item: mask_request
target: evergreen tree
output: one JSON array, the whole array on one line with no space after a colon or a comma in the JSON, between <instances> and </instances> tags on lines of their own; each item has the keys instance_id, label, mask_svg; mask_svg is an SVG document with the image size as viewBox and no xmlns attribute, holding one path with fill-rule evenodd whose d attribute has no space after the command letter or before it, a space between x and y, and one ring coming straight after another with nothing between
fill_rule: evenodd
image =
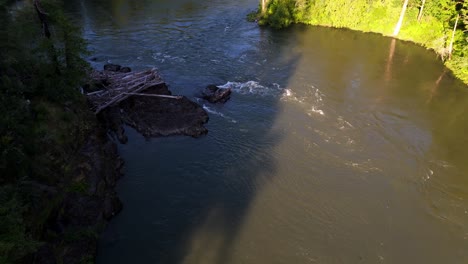
<instances>
[{"instance_id":1,"label":"evergreen tree","mask_svg":"<svg viewBox=\"0 0 468 264\"><path fill-rule=\"evenodd\" d=\"M32 214L42 209L33 207L31 202L40 203L40 194L34 193L34 189L25 191L25 184L33 182L43 186L57 182L66 175L63 168L69 153L75 149L79 143L78 136L75 131L83 131L83 122L78 109L85 107L84 100L80 92L80 85L87 71L87 64L81 57L86 51L84 42L79 31L64 14L60 2L49 0L34 2L27 1L20 6L13 0L0 0L0 75L0 263L15 263L27 260L40 245L42 222ZM33 2L40 3L48 28L44 32L44 25L35 8Z\"/></svg>"}]
</instances>

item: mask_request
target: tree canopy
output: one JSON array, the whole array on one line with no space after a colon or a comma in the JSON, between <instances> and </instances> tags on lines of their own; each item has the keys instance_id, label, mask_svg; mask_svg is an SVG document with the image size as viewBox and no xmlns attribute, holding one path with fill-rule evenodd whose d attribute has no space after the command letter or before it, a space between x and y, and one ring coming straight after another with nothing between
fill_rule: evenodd
<instances>
[{"instance_id":1,"label":"tree canopy","mask_svg":"<svg viewBox=\"0 0 468 264\"><path fill-rule=\"evenodd\" d=\"M300 23L352 29L368 32L375 32L390 36L395 36L401 39L413 41L436 51L445 62L448 67L452 69L456 76L468 84L468 2L461 0L356 0L352 1L344 0L325 1L321 0L270 0L266 3L261 3L266 6L264 11L259 13L259 23L277 28L283 28L295 23ZM401 19L401 24L397 31L398 23Z\"/></svg>"},{"instance_id":2,"label":"tree canopy","mask_svg":"<svg viewBox=\"0 0 468 264\"><path fill-rule=\"evenodd\" d=\"M26 186L48 186L60 181L66 174L66 161L69 156L80 144L79 138L84 134L87 127L83 117L85 113L79 109L86 109L79 85L85 75L87 65L81 56L86 52L85 45L80 32L64 14L60 2L51 0L31 1L0 0L0 86L0 263L22 262L35 251L41 243L41 228L47 216L45 207L36 207L41 201L40 188L30 188ZM44 216L38 218L38 213Z\"/></svg>"}]
</instances>

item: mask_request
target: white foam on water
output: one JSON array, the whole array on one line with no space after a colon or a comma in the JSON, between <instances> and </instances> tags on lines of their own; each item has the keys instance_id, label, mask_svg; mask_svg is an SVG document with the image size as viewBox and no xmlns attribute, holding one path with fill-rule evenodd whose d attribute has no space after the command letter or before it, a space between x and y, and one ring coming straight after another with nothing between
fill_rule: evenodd
<instances>
[{"instance_id":1,"label":"white foam on water","mask_svg":"<svg viewBox=\"0 0 468 264\"><path fill-rule=\"evenodd\" d=\"M209 113L219 116L228 120L233 123L237 123L237 121L236 120L229 117L228 117L222 113L217 111L213 109L212 109L204 104L203 105L203 109Z\"/></svg>"},{"instance_id":2,"label":"white foam on water","mask_svg":"<svg viewBox=\"0 0 468 264\"><path fill-rule=\"evenodd\" d=\"M270 86L262 86L259 82L255 81L239 82L234 82L228 81L227 83L217 87L224 88L229 88L235 93L247 95L247 94L265 96L277 96L281 94L283 90L279 85L274 83Z\"/></svg>"},{"instance_id":3,"label":"white foam on water","mask_svg":"<svg viewBox=\"0 0 468 264\"><path fill-rule=\"evenodd\" d=\"M320 115L321 116L325 116L325 112L321 109L323 106L323 98L324 96L319 89L311 85L308 91L302 96L298 95L289 88L284 89L280 100L284 101L298 103L302 105L306 108L306 113L310 116Z\"/></svg>"},{"instance_id":4,"label":"white foam on water","mask_svg":"<svg viewBox=\"0 0 468 264\"><path fill-rule=\"evenodd\" d=\"M152 55L152 58L157 61L161 63L163 63L167 61L172 62L180 63L184 63L187 61L183 58L175 56L171 56L170 54L158 52Z\"/></svg>"},{"instance_id":5,"label":"white foam on water","mask_svg":"<svg viewBox=\"0 0 468 264\"><path fill-rule=\"evenodd\" d=\"M340 130L353 129L354 127L353 125L344 119L344 117L340 116L337 119L337 126Z\"/></svg>"},{"instance_id":6,"label":"white foam on water","mask_svg":"<svg viewBox=\"0 0 468 264\"><path fill-rule=\"evenodd\" d=\"M351 167L355 169L365 173L378 172L382 172L382 169L381 169L377 167L373 164L372 160L368 159L369 160L357 162L355 161L349 161L349 160L344 163L346 166Z\"/></svg>"},{"instance_id":7,"label":"white foam on water","mask_svg":"<svg viewBox=\"0 0 468 264\"><path fill-rule=\"evenodd\" d=\"M293 102L304 103L305 97L297 97L296 95L291 89L287 88L285 90L284 88L281 98L282 101L288 101Z\"/></svg>"},{"instance_id":8,"label":"white foam on water","mask_svg":"<svg viewBox=\"0 0 468 264\"><path fill-rule=\"evenodd\" d=\"M308 111L309 116L313 114L317 114L323 116L325 115L324 111L320 109L319 110L316 106L312 106L312 107L309 112Z\"/></svg>"}]
</instances>

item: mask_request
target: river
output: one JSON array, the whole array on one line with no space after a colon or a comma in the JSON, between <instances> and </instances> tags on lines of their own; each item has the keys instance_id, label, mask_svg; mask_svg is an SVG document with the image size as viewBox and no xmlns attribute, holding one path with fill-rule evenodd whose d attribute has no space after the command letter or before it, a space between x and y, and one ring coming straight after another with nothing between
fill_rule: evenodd
<instances>
[{"instance_id":1,"label":"river","mask_svg":"<svg viewBox=\"0 0 468 264\"><path fill-rule=\"evenodd\" d=\"M207 84L217 84L234 89L232 97L224 106L198 101L209 112L208 135L201 138L177 137L146 139L130 128L126 128L130 142L118 147L126 163L125 176L119 181L118 192L124 204L124 210L113 219L100 240L97 263L163 263L167 264L268 263L468 263L468 91L465 85L453 78L433 53L413 44L385 37L339 29L299 26L280 31L263 28L246 21L246 15L258 6L257 0L170 0L77 0L67 2L67 8L81 25L94 57L93 66L101 68L108 61L137 69L158 68L174 93L193 98Z\"/></svg>"}]
</instances>

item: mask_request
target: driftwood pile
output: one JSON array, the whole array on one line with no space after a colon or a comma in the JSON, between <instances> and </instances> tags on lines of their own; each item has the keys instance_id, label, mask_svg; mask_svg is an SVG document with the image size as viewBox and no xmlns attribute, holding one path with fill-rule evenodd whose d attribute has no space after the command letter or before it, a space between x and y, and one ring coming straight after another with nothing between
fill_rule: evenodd
<instances>
[{"instance_id":1,"label":"driftwood pile","mask_svg":"<svg viewBox=\"0 0 468 264\"><path fill-rule=\"evenodd\" d=\"M160 76L156 69L145 70L145 71L122 73L123 72L105 71L93 71L90 76L94 83L98 83L103 88L100 90L88 93L86 95L91 105L91 109L97 114L103 110L110 106L115 105L131 96L143 96L160 97L178 99L182 98L179 96L148 94L141 93L145 90L165 83Z\"/></svg>"}]
</instances>

